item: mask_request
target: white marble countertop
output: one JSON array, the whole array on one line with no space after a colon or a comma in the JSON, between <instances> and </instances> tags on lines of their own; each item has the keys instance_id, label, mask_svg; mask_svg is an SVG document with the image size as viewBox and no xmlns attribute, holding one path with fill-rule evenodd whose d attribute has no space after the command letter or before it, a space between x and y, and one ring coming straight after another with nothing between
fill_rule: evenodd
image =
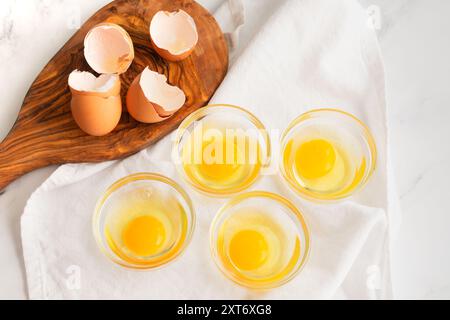
<instances>
[{"instance_id":1,"label":"white marble countertop","mask_svg":"<svg viewBox=\"0 0 450 320\"><path fill-rule=\"evenodd\" d=\"M450 146L444 139L450 136L450 126L446 123L450 118L450 92L448 88L450 81L450 19L450 0L360 0L363 6L380 13L379 36L386 67L392 150L396 178L403 211L403 223L396 233L392 255L392 266L395 298L419 299L450 298L450 204L443 203L443 199L450 196L450 189L447 184L450 173ZM26 91L38 73L46 63L74 32L77 26L109 0L20 0L5 0L0 7L0 139L4 138L14 122ZM4 194L0 195L0 299L23 299L27 297L20 236L20 216L30 194L53 172L54 168L45 168L29 174L12 184ZM199 2L211 11L215 10L223 0L200 0Z\"/></svg>"}]
</instances>

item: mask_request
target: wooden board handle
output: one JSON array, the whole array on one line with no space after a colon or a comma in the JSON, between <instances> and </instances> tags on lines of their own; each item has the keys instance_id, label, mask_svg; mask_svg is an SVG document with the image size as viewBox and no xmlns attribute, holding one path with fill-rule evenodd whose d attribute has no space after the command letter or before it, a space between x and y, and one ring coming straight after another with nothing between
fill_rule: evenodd
<instances>
[{"instance_id":1,"label":"wooden board handle","mask_svg":"<svg viewBox=\"0 0 450 320\"><path fill-rule=\"evenodd\" d=\"M14 136L10 134L4 141L0 143L0 191L2 191L13 181L27 173L39 168L47 166L48 162L39 150L39 145L27 144L19 143L10 137Z\"/></svg>"}]
</instances>

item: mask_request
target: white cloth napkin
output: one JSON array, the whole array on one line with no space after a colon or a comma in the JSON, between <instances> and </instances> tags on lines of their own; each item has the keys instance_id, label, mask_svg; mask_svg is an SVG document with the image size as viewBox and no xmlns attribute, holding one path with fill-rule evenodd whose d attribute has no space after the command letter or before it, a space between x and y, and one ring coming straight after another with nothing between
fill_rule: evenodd
<instances>
[{"instance_id":1,"label":"white cloth napkin","mask_svg":"<svg viewBox=\"0 0 450 320\"><path fill-rule=\"evenodd\" d=\"M213 99L213 103L230 103L246 107L258 116L269 128L282 130L298 115L310 109L321 107L336 107L353 113L367 123L373 131L379 150L378 168L374 177L363 192L346 202L332 205L317 205L300 199L284 187L278 175L264 176L253 189L272 191L287 196L301 208L310 226L312 244L310 257L303 272L286 286L270 291L256 293L240 287L223 277L216 268L210 256L208 236L211 219L226 199L219 200L200 195L181 182L170 159L171 139L167 137L156 145L125 160L94 165L66 165L59 168L30 198L22 218L22 238L30 299L235 299L248 298L271 299L323 299L334 298L363 299L391 297L389 261L389 235L390 219L394 214L395 196L390 190L384 73L376 38L373 31L368 27L366 14L356 1L302 0L281 1L277 7L271 1L244 1L251 26L261 26L258 31L242 29L243 38L255 35L246 43L242 40L240 52L223 83ZM195 204L198 221L192 243L179 260L157 271L139 272L121 269L103 257L97 247L91 231L91 219L97 199L110 184L126 175L143 171L161 173L177 180L187 189ZM267 11L251 10L265 7Z\"/></svg>"}]
</instances>

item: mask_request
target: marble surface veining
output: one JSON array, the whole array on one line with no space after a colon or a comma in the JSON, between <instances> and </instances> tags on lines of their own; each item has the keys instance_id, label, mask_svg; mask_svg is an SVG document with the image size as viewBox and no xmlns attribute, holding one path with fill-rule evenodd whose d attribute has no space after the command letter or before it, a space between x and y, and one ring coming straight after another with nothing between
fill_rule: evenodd
<instances>
[{"instance_id":1,"label":"marble surface veining","mask_svg":"<svg viewBox=\"0 0 450 320\"><path fill-rule=\"evenodd\" d=\"M450 298L450 204L444 200L450 199L448 180L450 176L450 145L446 140L450 135L450 127L447 123L450 119L450 61L450 0L359 0L377 19L378 34L386 66L391 144L395 174L403 212L403 222L396 235L392 250L392 264L394 292L396 298ZM0 139L4 138L14 122L26 91L36 76L49 59L66 41L80 24L109 0L3 0L0 9ZM33 172L13 183L4 194L0 194L0 299L19 299L27 297L20 234L20 216L29 196L56 169L52 167ZM220 4L221 0L199 0L201 4L213 12Z\"/></svg>"}]
</instances>

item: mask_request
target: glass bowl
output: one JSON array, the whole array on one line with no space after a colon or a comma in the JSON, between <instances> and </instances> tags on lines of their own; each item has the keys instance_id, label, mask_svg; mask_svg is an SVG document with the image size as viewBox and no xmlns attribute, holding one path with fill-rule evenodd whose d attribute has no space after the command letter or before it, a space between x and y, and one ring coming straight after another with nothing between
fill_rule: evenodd
<instances>
[{"instance_id":1,"label":"glass bowl","mask_svg":"<svg viewBox=\"0 0 450 320\"><path fill-rule=\"evenodd\" d=\"M210 231L210 245L213 258L220 271L228 278L240 285L251 289L264 290L275 288L284 285L295 277L306 263L310 248L310 237L307 225L301 212L288 200L276 194L259 191L242 194L234 198L224 206L220 210L214 219Z\"/></svg>"},{"instance_id":2,"label":"glass bowl","mask_svg":"<svg viewBox=\"0 0 450 320\"><path fill-rule=\"evenodd\" d=\"M120 266L132 269L145 270L158 268L172 261L181 255L190 242L195 226L195 214L191 200L185 191L175 182L168 178L158 174L148 173L139 173L131 175L119 180L109 187L99 200L95 209L93 220L93 230L96 241L102 253L112 261ZM143 243L149 238L138 238L139 232L146 232L147 236L153 232L145 224L137 225L135 229L130 229L131 222L141 218L146 219L150 217L157 218L162 224L153 224L153 226L164 226L164 240L159 242L160 250L153 252L130 251L126 246L127 240L142 251ZM135 235L125 237L125 230L133 230Z\"/></svg>"},{"instance_id":3,"label":"glass bowl","mask_svg":"<svg viewBox=\"0 0 450 320\"><path fill-rule=\"evenodd\" d=\"M222 197L238 193L245 190L255 183L260 175L262 170L270 165L271 147L269 135L264 126L254 115L242 108L230 105L210 105L193 113L183 121L175 135L172 157L181 176L192 186L197 190L208 195Z\"/></svg>"},{"instance_id":4,"label":"glass bowl","mask_svg":"<svg viewBox=\"0 0 450 320\"><path fill-rule=\"evenodd\" d=\"M305 113L293 121L285 131L281 140L281 154L280 169L283 177L291 189L301 196L307 199L320 202L337 201L350 197L364 186L369 180L376 168L377 152L374 139L368 127L360 120L351 114L335 109L319 109ZM325 159L329 159L331 153L333 166L328 173L318 178L313 175L322 170L317 164L323 165L327 163ZM314 157L306 158L304 150L300 152L301 146L309 144L309 150L316 150ZM324 141L329 141L333 147L327 151L320 150L320 144L324 145ZM300 161L302 161L302 168L307 168L311 172L298 170ZM311 141L322 141L312 146Z\"/></svg>"}]
</instances>

